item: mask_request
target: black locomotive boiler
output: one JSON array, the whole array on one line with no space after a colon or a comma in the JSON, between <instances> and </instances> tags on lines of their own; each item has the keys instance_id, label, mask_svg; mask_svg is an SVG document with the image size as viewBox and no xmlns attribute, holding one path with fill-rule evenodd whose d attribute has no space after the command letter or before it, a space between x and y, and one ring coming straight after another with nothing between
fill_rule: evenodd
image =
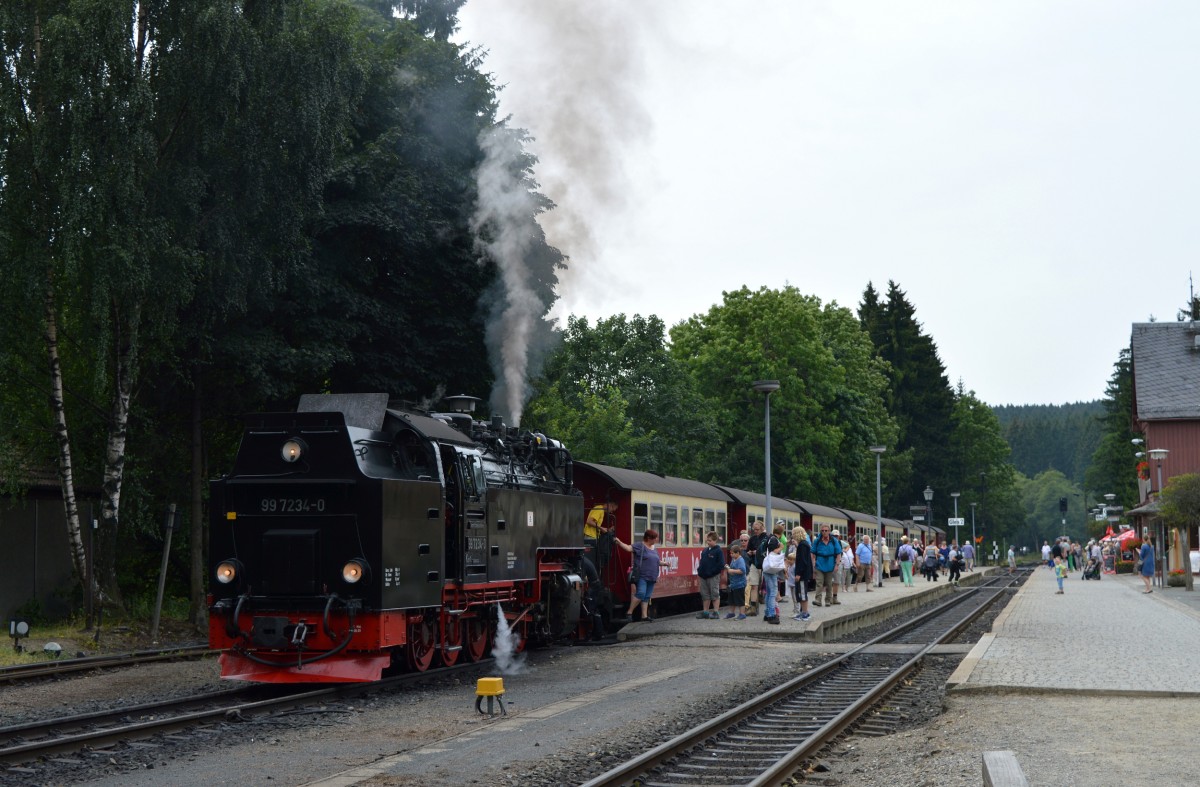
<instances>
[{"instance_id":1,"label":"black locomotive boiler","mask_svg":"<svg viewBox=\"0 0 1200 787\"><path fill-rule=\"evenodd\" d=\"M572 457L562 446L540 434L473 419L469 412L433 413L391 406L386 394L304 395L297 412L249 415L232 472L210 484L210 645L221 650L222 678L278 683L372 681L389 668L424 669L484 658L489 651L500 614L524 642L539 643L578 636L584 586L577 569L582 552L583 501L572 485ZM468 397L452 397L456 403L474 402Z\"/></svg>"}]
</instances>

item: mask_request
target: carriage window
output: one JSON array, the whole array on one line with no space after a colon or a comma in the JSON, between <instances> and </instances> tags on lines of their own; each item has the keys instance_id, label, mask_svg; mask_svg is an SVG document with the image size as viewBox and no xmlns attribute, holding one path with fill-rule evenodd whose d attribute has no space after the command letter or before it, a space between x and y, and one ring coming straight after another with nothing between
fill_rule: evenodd
<instances>
[{"instance_id":1,"label":"carriage window","mask_svg":"<svg viewBox=\"0 0 1200 787\"><path fill-rule=\"evenodd\" d=\"M663 540L665 544L678 545L682 545L683 541L680 541L680 533L677 520L678 516L678 510L676 506L666 506L665 511L665 520L663 536ZM682 534L682 538L686 539L686 529Z\"/></svg>"},{"instance_id":2,"label":"carriage window","mask_svg":"<svg viewBox=\"0 0 1200 787\"><path fill-rule=\"evenodd\" d=\"M719 543L723 544L728 543L727 538L727 530L726 511L716 511L716 528L719 538Z\"/></svg>"},{"instance_id":3,"label":"carriage window","mask_svg":"<svg viewBox=\"0 0 1200 787\"><path fill-rule=\"evenodd\" d=\"M650 504L650 528L660 532L660 541L663 541L664 507L660 504Z\"/></svg>"},{"instance_id":4,"label":"carriage window","mask_svg":"<svg viewBox=\"0 0 1200 787\"><path fill-rule=\"evenodd\" d=\"M680 507L680 531L681 535L690 532L690 509L686 506ZM693 539L693 544L697 543Z\"/></svg>"},{"instance_id":5,"label":"carriage window","mask_svg":"<svg viewBox=\"0 0 1200 787\"><path fill-rule=\"evenodd\" d=\"M648 518L647 513L648 507L646 503L634 502L633 530L632 539L640 539L648 527Z\"/></svg>"}]
</instances>

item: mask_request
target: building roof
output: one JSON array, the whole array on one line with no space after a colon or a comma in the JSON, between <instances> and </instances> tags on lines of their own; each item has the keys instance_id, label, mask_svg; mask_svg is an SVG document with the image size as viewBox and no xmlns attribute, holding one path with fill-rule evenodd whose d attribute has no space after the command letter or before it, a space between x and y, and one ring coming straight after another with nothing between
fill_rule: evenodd
<instances>
[{"instance_id":1,"label":"building roof","mask_svg":"<svg viewBox=\"0 0 1200 787\"><path fill-rule=\"evenodd\" d=\"M1197 340L1200 335L1200 323L1183 322L1134 323L1132 333L1132 365L1134 396L1134 415L1140 421L1171 419L1200 419L1200 350Z\"/></svg>"}]
</instances>

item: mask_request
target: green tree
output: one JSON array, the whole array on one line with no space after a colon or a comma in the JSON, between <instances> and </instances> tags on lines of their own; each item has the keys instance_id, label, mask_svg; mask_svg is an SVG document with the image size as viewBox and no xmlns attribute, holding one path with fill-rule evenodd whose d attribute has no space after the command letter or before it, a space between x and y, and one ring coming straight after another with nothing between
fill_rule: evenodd
<instances>
[{"instance_id":1,"label":"green tree","mask_svg":"<svg viewBox=\"0 0 1200 787\"><path fill-rule=\"evenodd\" d=\"M909 478L900 480L887 490L887 510L905 511L910 504L921 502L923 488L946 489L954 477L954 471L944 449L950 439L953 426L954 396L933 340L925 334L906 295L895 282L890 282L885 303L869 283L859 307L859 318L879 357L887 362L886 373L889 381L887 405L900 430L896 451L901 454L911 453L912 472Z\"/></svg>"},{"instance_id":2,"label":"green tree","mask_svg":"<svg viewBox=\"0 0 1200 787\"><path fill-rule=\"evenodd\" d=\"M949 514L954 504L946 496L955 491L960 493L959 516L967 519L970 515L970 502L976 502L976 514L986 514L988 523L986 531L977 520L975 534L996 538L1007 537L1024 518L1018 516L1014 504L1016 492L1016 475L1009 460L1010 450L1002 435L999 422L993 410L960 382L955 392L951 421L952 430L945 448L948 475L938 511Z\"/></svg>"},{"instance_id":3,"label":"green tree","mask_svg":"<svg viewBox=\"0 0 1200 787\"><path fill-rule=\"evenodd\" d=\"M526 423L536 425L538 429L564 443L575 459L619 467L641 468L646 466L646 458L656 441L655 432L641 433L628 415L628 405L617 388L611 385L595 391L576 391L564 396L561 388L567 381L560 381L549 384L530 404L526 414Z\"/></svg>"},{"instance_id":4,"label":"green tree","mask_svg":"<svg viewBox=\"0 0 1200 787\"><path fill-rule=\"evenodd\" d=\"M684 363L674 357L667 347L665 325L658 317L626 316L622 314L598 320L593 327L586 318L569 317L559 349L548 358L541 377L534 383L535 395L529 406L530 423L536 423L553 436L564 440L578 459L687 477L708 477L717 458L710 450L716 438L715 417ZM630 449L613 442L610 434L626 434ZM558 415L546 421L551 414L564 414L574 410L582 414L577 420ZM551 423L572 427L561 433L551 429ZM627 420L618 424L618 414Z\"/></svg>"},{"instance_id":5,"label":"green tree","mask_svg":"<svg viewBox=\"0 0 1200 787\"><path fill-rule=\"evenodd\" d=\"M779 379L782 388L771 396L773 492L783 496L874 509L874 456L867 450L871 444L895 445L896 428L885 409L886 380L882 366L873 356L869 338L854 323L853 314L833 303L823 308L819 300L790 287L779 290L761 289L753 293L747 288L725 293L721 304L671 329L672 355L689 367L699 389L717 411L716 465L712 469L713 480L747 489L762 489L763 397L751 389L755 379Z\"/></svg>"},{"instance_id":6,"label":"green tree","mask_svg":"<svg viewBox=\"0 0 1200 787\"><path fill-rule=\"evenodd\" d=\"M1184 560L1188 561L1188 555L1192 544L1198 543L1195 537L1200 526L1200 474L1190 473L1171 477L1163 488L1160 499L1161 515L1168 527L1179 528L1183 531L1182 543ZM1189 591L1193 590L1193 579L1191 570L1185 570L1185 586Z\"/></svg>"},{"instance_id":7,"label":"green tree","mask_svg":"<svg viewBox=\"0 0 1200 787\"><path fill-rule=\"evenodd\" d=\"M1018 535L1022 543L1033 549L1040 549L1043 540L1053 542L1058 536L1065 535L1078 539L1088 534L1080 531L1080 519L1071 517L1071 502L1080 491L1062 472L1055 470L1046 470L1031 479L1024 478L1019 488L1025 515L1025 527ZM1068 502L1068 510L1065 516L1060 509L1060 501L1065 498Z\"/></svg>"},{"instance_id":8,"label":"green tree","mask_svg":"<svg viewBox=\"0 0 1200 787\"><path fill-rule=\"evenodd\" d=\"M1130 348L1122 348L1106 389L1106 397L1103 402L1105 413L1101 421L1102 434L1084 478L1084 487L1093 499L1102 499L1104 494L1116 494L1115 504L1130 508L1139 501L1137 483L1135 450L1130 442L1140 434L1133 430L1132 416L1133 408L1133 385Z\"/></svg>"}]
</instances>

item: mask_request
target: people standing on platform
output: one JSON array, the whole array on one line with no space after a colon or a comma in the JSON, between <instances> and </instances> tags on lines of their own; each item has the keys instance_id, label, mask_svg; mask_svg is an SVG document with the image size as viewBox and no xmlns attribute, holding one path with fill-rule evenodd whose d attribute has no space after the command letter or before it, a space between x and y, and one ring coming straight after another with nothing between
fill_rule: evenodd
<instances>
[{"instance_id":1,"label":"people standing on platform","mask_svg":"<svg viewBox=\"0 0 1200 787\"><path fill-rule=\"evenodd\" d=\"M813 557L807 533L802 527L795 527L792 532L792 537L789 543L790 554L795 557L794 574L795 581L794 600L798 605L798 612L794 614L793 619L804 621L810 620L809 606L808 585L813 578Z\"/></svg>"},{"instance_id":2,"label":"people standing on platform","mask_svg":"<svg viewBox=\"0 0 1200 787\"><path fill-rule=\"evenodd\" d=\"M1056 562L1055 563L1056 558L1063 556L1062 543L1061 537L1055 539L1056 540L1055 544L1051 546L1050 555L1050 561L1049 568L1054 569Z\"/></svg>"},{"instance_id":3,"label":"people standing on platform","mask_svg":"<svg viewBox=\"0 0 1200 787\"><path fill-rule=\"evenodd\" d=\"M838 577L843 588L848 588L852 585L854 585L857 572L857 558L853 547L848 540L847 542L843 542L843 551L839 561L839 568Z\"/></svg>"},{"instance_id":4,"label":"people standing on platform","mask_svg":"<svg viewBox=\"0 0 1200 787\"><path fill-rule=\"evenodd\" d=\"M815 606L831 605L835 595L834 576L838 569L841 551L841 544L831 536L831 527L827 524L820 524L820 537L812 544L812 550L816 583L816 593Z\"/></svg>"},{"instance_id":5,"label":"people standing on platform","mask_svg":"<svg viewBox=\"0 0 1200 787\"><path fill-rule=\"evenodd\" d=\"M958 586L961 578L961 573L964 563L961 552L953 547L950 552L949 565L949 576L948 580L951 585Z\"/></svg>"},{"instance_id":6,"label":"people standing on platform","mask_svg":"<svg viewBox=\"0 0 1200 787\"><path fill-rule=\"evenodd\" d=\"M1048 543L1048 541L1044 541L1042 548L1041 547L1042 560L1048 567L1052 567L1053 565L1051 558L1052 549Z\"/></svg>"},{"instance_id":7,"label":"people standing on platform","mask_svg":"<svg viewBox=\"0 0 1200 787\"><path fill-rule=\"evenodd\" d=\"M660 557L655 547L659 534L651 528L644 532L642 542L634 545L625 544L618 538L614 538L614 543L623 550L632 554L636 573L636 594L632 597L627 615L631 618L640 600L641 616L642 621L652 621L649 611L650 601L659 575Z\"/></svg>"},{"instance_id":8,"label":"people standing on platform","mask_svg":"<svg viewBox=\"0 0 1200 787\"><path fill-rule=\"evenodd\" d=\"M974 545L969 541L963 545L963 555L966 566L966 570L969 572L973 572L975 553Z\"/></svg>"},{"instance_id":9,"label":"people standing on platform","mask_svg":"<svg viewBox=\"0 0 1200 787\"><path fill-rule=\"evenodd\" d=\"M742 548L739 542L730 546L730 559L726 567L728 578L728 590L730 610L725 616L725 620L735 618L739 620L747 619L745 603L745 593L747 581L747 574L746 563L742 555Z\"/></svg>"},{"instance_id":10,"label":"people standing on platform","mask_svg":"<svg viewBox=\"0 0 1200 787\"><path fill-rule=\"evenodd\" d=\"M748 572L747 581L747 614L751 616L758 616L759 589L762 583L762 559L765 554L760 548L761 541L766 537L764 522L757 520L753 524L747 550L744 555L747 563Z\"/></svg>"},{"instance_id":11,"label":"people standing on platform","mask_svg":"<svg viewBox=\"0 0 1200 787\"><path fill-rule=\"evenodd\" d=\"M873 552L870 535L863 535L855 552L857 568L856 581L854 592L858 591L859 584L866 584L866 592L871 592L870 579L873 557Z\"/></svg>"},{"instance_id":12,"label":"people standing on platform","mask_svg":"<svg viewBox=\"0 0 1200 787\"><path fill-rule=\"evenodd\" d=\"M781 554L786 557L788 553L788 543L787 536L785 532L786 526L786 521L782 519L777 519L772 531L775 538L781 546ZM781 595L777 596L782 599L786 592L786 588L784 584L783 573L777 575L778 582L777 585L777 590Z\"/></svg>"},{"instance_id":13,"label":"people standing on platform","mask_svg":"<svg viewBox=\"0 0 1200 787\"><path fill-rule=\"evenodd\" d=\"M1054 558L1055 566L1055 576L1058 587L1057 594L1064 594L1064 581L1067 571L1066 562L1063 557L1060 555Z\"/></svg>"},{"instance_id":14,"label":"people standing on platform","mask_svg":"<svg viewBox=\"0 0 1200 787\"><path fill-rule=\"evenodd\" d=\"M874 557L873 569L876 576L876 587L882 587L884 580L889 573L891 561L891 554L890 549L885 539L881 536L878 540L878 548Z\"/></svg>"},{"instance_id":15,"label":"people standing on platform","mask_svg":"<svg viewBox=\"0 0 1200 787\"><path fill-rule=\"evenodd\" d=\"M849 586L848 580L844 573L840 568L840 558L839 560L839 569L834 573L833 580L833 604L838 604L842 603L838 599L839 588L843 590L847 590ZM831 534L833 539L838 543L840 548L844 550L845 548L850 546L850 540L844 541L841 540L840 532L835 528Z\"/></svg>"},{"instance_id":16,"label":"people standing on platform","mask_svg":"<svg viewBox=\"0 0 1200 787\"><path fill-rule=\"evenodd\" d=\"M1154 574L1155 558L1154 553L1154 549L1149 539L1143 541L1140 551L1138 559L1140 563L1140 574L1146 588L1143 592L1147 594L1152 593L1151 580Z\"/></svg>"},{"instance_id":17,"label":"people standing on platform","mask_svg":"<svg viewBox=\"0 0 1200 787\"><path fill-rule=\"evenodd\" d=\"M906 587L913 587L912 573L913 563L913 549L909 542L907 535L903 535L897 552L897 556L900 562L902 584Z\"/></svg>"},{"instance_id":18,"label":"people standing on platform","mask_svg":"<svg viewBox=\"0 0 1200 787\"><path fill-rule=\"evenodd\" d=\"M925 574L927 581L937 581L939 569L939 556L937 548L935 544L931 542L925 549L923 560L923 573Z\"/></svg>"},{"instance_id":19,"label":"people standing on platform","mask_svg":"<svg viewBox=\"0 0 1200 787\"><path fill-rule=\"evenodd\" d=\"M718 534L711 530L706 537L706 544L702 552L696 569L702 606L698 618L707 619L720 619L720 595L719 588L720 576L726 564L723 551L718 544Z\"/></svg>"},{"instance_id":20,"label":"people standing on platform","mask_svg":"<svg viewBox=\"0 0 1200 787\"><path fill-rule=\"evenodd\" d=\"M938 548L939 564L939 571L941 575L946 575L949 559L949 543L943 541Z\"/></svg>"},{"instance_id":21,"label":"people standing on platform","mask_svg":"<svg viewBox=\"0 0 1200 787\"><path fill-rule=\"evenodd\" d=\"M1011 544L1008 549L1007 558L1009 570L1008 573L1013 574L1016 568L1016 560L1015 547Z\"/></svg>"},{"instance_id":22,"label":"people standing on platform","mask_svg":"<svg viewBox=\"0 0 1200 787\"><path fill-rule=\"evenodd\" d=\"M786 561L782 554L782 546L777 538L772 535L760 542L760 548L764 553L764 562L762 567L763 583L764 622L775 626L780 624L777 601L779 592L779 583L786 570Z\"/></svg>"}]
</instances>

